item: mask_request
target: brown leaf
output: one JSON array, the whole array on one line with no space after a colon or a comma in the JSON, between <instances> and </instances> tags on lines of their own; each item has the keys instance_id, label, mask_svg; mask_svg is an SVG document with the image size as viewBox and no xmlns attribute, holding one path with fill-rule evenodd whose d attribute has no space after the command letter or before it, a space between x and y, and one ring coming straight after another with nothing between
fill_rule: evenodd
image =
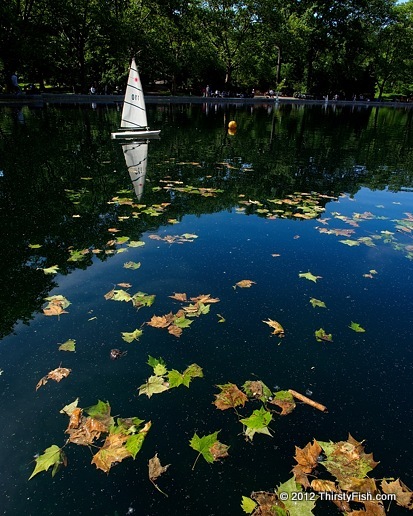
<instances>
[{"instance_id":1,"label":"brown leaf","mask_svg":"<svg viewBox=\"0 0 413 516\"><path fill-rule=\"evenodd\" d=\"M57 369L51 371L38 382L36 386L36 391L42 386L46 384L49 379L51 379L57 382L59 382L70 374L71 370L66 368L55 368Z\"/></svg>"},{"instance_id":2,"label":"brown leaf","mask_svg":"<svg viewBox=\"0 0 413 516\"><path fill-rule=\"evenodd\" d=\"M171 324L168 328L168 332L176 337L180 337L183 331L182 328L179 327L174 324Z\"/></svg>"},{"instance_id":3,"label":"brown leaf","mask_svg":"<svg viewBox=\"0 0 413 516\"><path fill-rule=\"evenodd\" d=\"M101 433L107 433L109 429L108 425L91 417L83 417L82 415L80 422L77 427L71 427L72 417L65 432L65 433L69 434L69 441L76 444L81 445L91 445L95 440L99 439Z\"/></svg>"},{"instance_id":4,"label":"brown leaf","mask_svg":"<svg viewBox=\"0 0 413 516\"><path fill-rule=\"evenodd\" d=\"M153 316L149 322L147 324L150 326L160 328L165 328L169 326L172 322L174 320L174 316L171 312L163 316Z\"/></svg>"},{"instance_id":5,"label":"brown leaf","mask_svg":"<svg viewBox=\"0 0 413 516\"><path fill-rule=\"evenodd\" d=\"M110 228L109 227L108 232L113 233L119 232L121 230L114 228Z\"/></svg>"},{"instance_id":6,"label":"brown leaf","mask_svg":"<svg viewBox=\"0 0 413 516\"><path fill-rule=\"evenodd\" d=\"M282 328L281 324L274 320L268 319L268 321L261 321L273 328L273 330L272 334L277 335L281 336L279 337L284 337L285 335L285 333L283 327Z\"/></svg>"},{"instance_id":7,"label":"brown leaf","mask_svg":"<svg viewBox=\"0 0 413 516\"><path fill-rule=\"evenodd\" d=\"M349 476L340 481L340 486L343 490L362 493L371 493L373 497L374 497L378 490L375 481L375 479L371 478L358 478Z\"/></svg>"},{"instance_id":8,"label":"brown leaf","mask_svg":"<svg viewBox=\"0 0 413 516\"><path fill-rule=\"evenodd\" d=\"M93 457L91 463L96 465L97 468L107 473L108 473L112 465L119 462L128 457L132 456L130 452L124 446L129 436L119 433L117 434L112 434L107 436L103 446Z\"/></svg>"},{"instance_id":9,"label":"brown leaf","mask_svg":"<svg viewBox=\"0 0 413 516\"><path fill-rule=\"evenodd\" d=\"M154 457L150 459L148 464L149 470L149 479L153 482L155 481L169 468L170 464L166 465L167 466L162 466L156 452Z\"/></svg>"},{"instance_id":10,"label":"brown leaf","mask_svg":"<svg viewBox=\"0 0 413 516\"><path fill-rule=\"evenodd\" d=\"M211 299L210 294L202 294L196 297L191 297L190 300L196 303L208 304L215 303L219 302L221 300L218 298L212 298Z\"/></svg>"},{"instance_id":11,"label":"brown leaf","mask_svg":"<svg viewBox=\"0 0 413 516\"><path fill-rule=\"evenodd\" d=\"M285 510L283 511L286 515L285 506L278 498L277 494L269 492L260 491L258 492L252 492L250 496L255 501L258 503L259 507L256 508L253 514L255 516L273 516L277 514L276 509L278 507Z\"/></svg>"},{"instance_id":12,"label":"brown leaf","mask_svg":"<svg viewBox=\"0 0 413 516\"><path fill-rule=\"evenodd\" d=\"M296 452L294 457L298 464L293 468L293 473L297 482L301 484L306 488L310 486L307 475L311 473L318 463L317 459L322 451L322 449L316 440L314 438L313 443L309 443L302 449L296 446Z\"/></svg>"},{"instance_id":13,"label":"brown leaf","mask_svg":"<svg viewBox=\"0 0 413 516\"><path fill-rule=\"evenodd\" d=\"M117 285L122 287L123 288L129 288L133 286L129 283L118 283Z\"/></svg>"},{"instance_id":14,"label":"brown leaf","mask_svg":"<svg viewBox=\"0 0 413 516\"><path fill-rule=\"evenodd\" d=\"M270 403L275 405L281 408L282 410L280 414L279 412L279 415L284 416L289 414L295 409L296 405L295 401L294 400L291 395L292 400L284 399L280 399L274 398Z\"/></svg>"},{"instance_id":15,"label":"brown leaf","mask_svg":"<svg viewBox=\"0 0 413 516\"><path fill-rule=\"evenodd\" d=\"M209 450L211 453L214 459L214 461L228 456L228 452L229 446L226 445L218 441L217 440Z\"/></svg>"},{"instance_id":16,"label":"brown leaf","mask_svg":"<svg viewBox=\"0 0 413 516\"><path fill-rule=\"evenodd\" d=\"M44 314L47 316L55 316L55 315L59 316L59 315L64 313L68 313L68 312L64 310L60 304L52 303L54 304L51 304L47 307L43 309Z\"/></svg>"},{"instance_id":17,"label":"brown leaf","mask_svg":"<svg viewBox=\"0 0 413 516\"><path fill-rule=\"evenodd\" d=\"M413 493L399 478L397 480L390 482L383 480L381 484L381 487L384 493L389 494L396 493L396 503L401 506L411 510L413 509Z\"/></svg>"},{"instance_id":18,"label":"brown leaf","mask_svg":"<svg viewBox=\"0 0 413 516\"><path fill-rule=\"evenodd\" d=\"M174 295L168 296L171 298L179 301L186 302L187 300L187 298L186 293L174 293Z\"/></svg>"},{"instance_id":19,"label":"brown leaf","mask_svg":"<svg viewBox=\"0 0 413 516\"><path fill-rule=\"evenodd\" d=\"M112 291L107 292L104 296L105 299L108 300L112 299L113 298L115 293L115 289L110 290Z\"/></svg>"},{"instance_id":20,"label":"brown leaf","mask_svg":"<svg viewBox=\"0 0 413 516\"><path fill-rule=\"evenodd\" d=\"M237 288L235 287L246 288L250 288L253 284L257 284L254 281L246 279L247 280L242 280L236 283L233 287L235 289Z\"/></svg>"},{"instance_id":21,"label":"brown leaf","mask_svg":"<svg viewBox=\"0 0 413 516\"><path fill-rule=\"evenodd\" d=\"M82 412L83 412L81 408L75 408L72 413L70 417L69 424L67 430L73 429L77 429L79 426L81 422Z\"/></svg>"},{"instance_id":22,"label":"brown leaf","mask_svg":"<svg viewBox=\"0 0 413 516\"><path fill-rule=\"evenodd\" d=\"M328 480L324 480L314 479L311 483L311 487L314 491L321 492L338 492L339 490L334 482Z\"/></svg>"},{"instance_id":23,"label":"brown leaf","mask_svg":"<svg viewBox=\"0 0 413 516\"><path fill-rule=\"evenodd\" d=\"M220 394L215 394L216 400L213 402L219 410L225 410L230 408L234 408L239 405L244 406L248 398L235 384L230 383L223 385L217 385L221 390Z\"/></svg>"}]
</instances>

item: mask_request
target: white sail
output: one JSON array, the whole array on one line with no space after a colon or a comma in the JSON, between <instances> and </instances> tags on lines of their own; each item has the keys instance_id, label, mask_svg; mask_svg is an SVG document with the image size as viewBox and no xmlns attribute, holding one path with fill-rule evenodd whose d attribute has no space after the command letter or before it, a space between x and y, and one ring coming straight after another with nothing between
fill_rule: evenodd
<instances>
[{"instance_id":1,"label":"white sail","mask_svg":"<svg viewBox=\"0 0 413 516\"><path fill-rule=\"evenodd\" d=\"M111 139L118 139L152 138L159 136L160 130L149 130L147 123L146 109L142 85L140 79L139 73L136 64L135 59L132 60L124 99L120 130L111 133Z\"/></svg>"},{"instance_id":2,"label":"white sail","mask_svg":"<svg viewBox=\"0 0 413 516\"><path fill-rule=\"evenodd\" d=\"M143 90L138 70L136 64L135 59L132 59L125 95L122 114L121 124L121 128L126 128L147 129L147 123L146 108L144 98Z\"/></svg>"},{"instance_id":3,"label":"white sail","mask_svg":"<svg viewBox=\"0 0 413 516\"><path fill-rule=\"evenodd\" d=\"M129 144L122 145L123 152L128 170L134 189L137 198L139 201L142 195L145 181L147 164L148 142L143 140Z\"/></svg>"}]
</instances>

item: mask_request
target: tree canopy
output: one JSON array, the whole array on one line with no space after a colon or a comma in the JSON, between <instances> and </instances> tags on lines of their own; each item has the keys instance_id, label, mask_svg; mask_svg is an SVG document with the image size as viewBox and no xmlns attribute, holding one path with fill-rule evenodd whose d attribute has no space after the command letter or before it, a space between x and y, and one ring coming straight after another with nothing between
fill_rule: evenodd
<instances>
[{"instance_id":1,"label":"tree canopy","mask_svg":"<svg viewBox=\"0 0 413 516\"><path fill-rule=\"evenodd\" d=\"M199 94L208 83L214 90L245 91L253 88L265 91L271 88L289 94L299 92L318 96L337 95L341 98L350 98L354 95L382 96L385 92L412 95L413 0L402 3L391 0L292 0L286 3L280 0L196 0L189 2L178 0L11 0L0 5L0 82L8 89L11 74L17 70L21 82L37 84L42 89L46 86L77 92L86 92L93 83L99 92L110 92L122 88L131 56L136 56L146 89L163 88L174 93L182 92Z\"/></svg>"}]
</instances>

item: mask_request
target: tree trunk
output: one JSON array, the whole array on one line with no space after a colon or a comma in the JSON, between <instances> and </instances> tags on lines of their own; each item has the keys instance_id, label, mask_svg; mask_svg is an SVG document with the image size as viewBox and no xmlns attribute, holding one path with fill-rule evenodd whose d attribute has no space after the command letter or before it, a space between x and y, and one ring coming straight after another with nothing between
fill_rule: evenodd
<instances>
[{"instance_id":1,"label":"tree trunk","mask_svg":"<svg viewBox=\"0 0 413 516\"><path fill-rule=\"evenodd\" d=\"M276 80L277 88L280 83L281 62L281 49L279 46L275 45L275 47L277 50L277 57L276 76Z\"/></svg>"}]
</instances>

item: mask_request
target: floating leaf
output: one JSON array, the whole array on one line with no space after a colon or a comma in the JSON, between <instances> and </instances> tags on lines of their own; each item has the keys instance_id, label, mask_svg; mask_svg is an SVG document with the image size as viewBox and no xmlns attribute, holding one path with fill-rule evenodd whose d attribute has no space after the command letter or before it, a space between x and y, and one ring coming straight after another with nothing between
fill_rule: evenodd
<instances>
[{"instance_id":1,"label":"floating leaf","mask_svg":"<svg viewBox=\"0 0 413 516\"><path fill-rule=\"evenodd\" d=\"M251 280L245 279L246 280L242 280L236 283L233 287L235 290L237 287L244 288L249 288L254 284L256 284L257 283Z\"/></svg>"},{"instance_id":2,"label":"floating leaf","mask_svg":"<svg viewBox=\"0 0 413 516\"><path fill-rule=\"evenodd\" d=\"M397 505L401 506L410 510L413 510L413 493L404 483L397 479L397 480L389 482L382 480L381 486L384 493L389 494L396 494L396 501Z\"/></svg>"},{"instance_id":3,"label":"floating leaf","mask_svg":"<svg viewBox=\"0 0 413 516\"><path fill-rule=\"evenodd\" d=\"M141 385L139 388L139 395L146 394L150 398L154 394L158 394L163 392L169 389L169 385L164 381L163 377L158 376L154 375L155 376L150 376L146 383Z\"/></svg>"},{"instance_id":4,"label":"floating leaf","mask_svg":"<svg viewBox=\"0 0 413 516\"><path fill-rule=\"evenodd\" d=\"M183 328L181 329L187 328L194 322L188 319L184 316L180 316L182 317L178 317L173 320L173 324L179 328Z\"/></svg>"},{"instance_id":5,"label":"floating leaf","mask_svg":"<svg viewBox=\"0 0 413 516\"><path fill-rule=\"evenodd\" d=\"M134 341L135 340L137 340L142 336L143 332L142 330L137 329L132 332L122 332L122 339L127 342L130 343Z\"/></svg>"},{"instance_id":6,"label":"floating leaf","mask_svg":"<svg viewBox=\"0 0 413 516\"><path fill-rule=\"evenodd\" d=\"M218 323L222 323L226 322L226 319L220 314L216 314L218 318Z\"/></svg>"},{"instance_id":7,"label":"floating leaf","mask_svg":"<svg viewBox=\"0 0 413 516\"><path fill-rule=\"evenodd\" d=\"M304 278L310 281L317 282L317 279L321 279L323 277L319 276L316 276L311 273L312 272L309 272L305 273L299 273L299 277L302 278Z\"/></svg>"},{"instance_id":8,"label":"floating leaf","mask_svg":"<svg viewBox=\"0 0 413 516\"><path fill-rule=\"evenodd\" d=\"M123 266L125 268L135 270L141 267L141 263L139 262L127 261L129 262L125 262Z\"/></svg>"},{"instance_id":9,"label":"floating leaf","mask_svg":"<svg viewBox=\"0 0 413 516\"><path fill-rule=\"evenodd\" d=\"M125 243L129 241L130 239L130 237L124 236L120 237L116 237L116 244L120 245Z\"/></svg>"},{"instance_id":10,"label":"floating leaf","mask_svg":"<svg viewBox=\"0 0 413 516\"><path fill-rule=\"evenodd\" d=\"M58 470L61 465L66 465L66 457L62 449L56 445L52 445L44 451L44 453L35 459L36 463L35 469L30 476L29 480L42 471L46 471L53 466L52 473L52 478L56 474Z\"/></svg>"},{"instance_id":11,"label":"floating leaf","mask_svg":"<svg viewBox=\"0 0 413 516\"><path fill-rule=\"evenodd\" d=\"M60 367L51 371L38 382L36 386L36 391L42 386L46 384L49 380L53 380L57 382L59 382L64 378L65 378L70 374L71 370L66 368L60 368Z\"/></svg>"},{"instance_id":12,"label":"floating leaf","mask_svg":"<svg viewBox=\"0 0 413 516\"><path fill-rule=\"evenodd\" d=\"M277 335L281 336L279 337L284 337L285 335L284 329L283 328L280 323L274 320L268 319L268 321L261 321L273 328L273 330L272 334Z\"/></svg>"},{"instance_id":13,"label":"floating leaf","mask_svg":"<svg viewBox=\"0 0 413 516\"><path fill-rule=\"evenodd\" d=\"M199 452L197 457L193 465L192 470L194 469L197 462L198 458L202 455L208 463L212 463L220 458L228 456L227 450L230 447L219 442L217 438L219 431L217 431L212 434L201 437L199 437L196 432L189 443L194 450ZM216 450L220 450L218 454L216 454Z\"/></svg>"},{"instance_id":14,"label":"floating leaf","mask_svg":"<svg viewBox=\"0 0 413 516\"><path fill-rule=\"evenodd\" d=\"M293 477L284 483L279 485L276 490L278 496L283 495L282 499L286 510L286 514L293 514L296 516L307 516L314 515L312 511L315 506L315 502L319 496L304 497L298 501L294 497L295 493L302 491L302 486L295 481L294 477Z\"/></svg>"},{"instance_id":15,"label":"floating leaf","mask_svg":"<svg viewBox=\"0 0 413 516\"><path fill-rule=\"evenodd\" d=\"M186 302L187 300L187 298L186 293L174 293L173 295L169 296L171 298L179 301Z\"/></svg>"},{"instance_id":16,"label":"floating leaf","mask_svg":"<svg viewBox=\"0 0 413 516\"><path fill-rule=\"evenodd\" d=\"M268 401L272 396L272 392L260 379L255 381L248 381L244 383L243 388L248 397L252 397L260 400L264 402L264 403Z\"/></svg>"},{"instance_id":17,"label":"floating leaf","mask_svg":"<svg viewBox=\"0 0 413 516\"><path fill-rule=\"evenodd\" d=\"M364 332L367 331L358 324L360 323L351 322L351 323L348 327L356 332Z\"/></svg>"},{"instance_id":18,"label":"floating leaf","mask_svg":"<svg viewBox=\"0 0 413 516\"><path fill-rule=\"evenodd\" d=\"M64 343L60 345L58 349L61 351L66 351L75 352L75 348L76 340L72 339L69 339Z\"/></svg>"},{"instance_id":19,"label":"floating leaf","mask_svg":"<svg viewBox=\"0 0 413 516\"><path fill-rule=\"evenodd\" d=\"M368 472L375 468L378 462L374 461L372 454L365 454L363 443L357 442L350 434L347 441L333 442L323 442L319 441L318 443L322 448L327 458L320 463L338 480L340 485L351 477L360 479L365 478Z\"/></svg>"},{"instance_id":20,"label":"floating leaf","mask_svg":"<svg viewBox=\"0 0 413 516\"><path fill-rule=\"evenodd\" d=\"M258 410L254 410L252 415L247 418L241 419L240 420L241 423L246 426L245 434L251 441L256 433L260 433L265 434L271 437L272 436L268 428L268 426L272 419L272 414L263 407Z\"/></svg>"},{"instance_id":21,"label":"floating leaf","mask_svg":"<svg viewBox=\"0 0 413 516\"><path fill-rule=\"evenodd\" d=\"M149 295L143 292L138 292L132 296L131 299L132 303L134 307L139 309L143 306L152 306L155 300L156 296L154 295Z\"/></svg>"},{"instance_id":22,"label":"floating leaf","mask_svg":"<svg viewBox=\"0 0 413 516\"><path fill-rule=\"evenodd\" d=\"M168 371L168 375L169 387L172 388L177 387L182 384L188 387L192 379L196 377L203 377L203 372L201 367L196 364L191 364L182 374L175 370Z\"/></svg>"},{"instance_id":23,"label":"floating leaf","mask_svg":"<svg viewBox=\"0 0 413 516\"><path fill-rule=\"evenodd\" d=\"M356 240L347 239L345 240L340 240L339 242L349 246L359 246L360 244L360 242Z\"/></svg>"},{"instance_id":24,"label":"floating leaf","mask_svg":"<svg viewBox=\"0 0 413 516\"><path fill-rule=\"evenodd\" d=\"M150 326L158 328L165 328L169 326L172 322L174 320L174 316L171 311L169 314L162 316L153 316L149 322L147 324Z\"/></svg>"},{"instance_id":25,"label":"floating leaf","mask_svg":"<svg viewBox=\"0 0 413 516\"><path fill-rule=\"evenodd\" d=\"M76 409L78 404L79 398L76 398L73 402L69 404L64 406L59 412L63 414L65 413L66 414L70 417L75 409Z\"/></svg>"},{"instance_id":26,"label":"floating leaf","mask_svg":"<svg viewBox=\"0 0 413 516\"><path fill-rule=\"evenodd\" d=\"M323 328L318 329L320 330L315 331L315 335L316 339L318 342L325 341L332 342L332 334L327 334Z\"/></svg>"},{"instance_id":27,"label":"floating leaf","mask_svg":"<svg viewBox=\"0 0 413 516\"><path fill-rule=\"evenodd\" d=\"M57 274L57 272L59 269L60 268L56 265L50 267L42 269L45 275L46 274Z\"/></svg>"},{"instance_id":28,"label":"floating leaf","mask_svg":"<svg viewBox=\"0 0 413 516\"><path fill-rule=\"evenodd\" d=\"M108 300L118 301L129 302L132 298L132 296L126 291L121 289L117 290L118 289L114 289L103 296Z\"/></svg>"},{"instance_id":29,"label":"floating leaf","mask_svg":"<svg viewBox=\"0 0 413 516\"><path fill-rule=\"evenodd\" d=\"M40 244L30 244L27 246L31 249L38 249L42 247L42 245Z\"/></svg>"},{"instance_id":30,"label":"floating leaf","mask_svg":"<svg viewBox=\"0 0 413 516\"><path fill-rule=\"evenodd\" d=\"M282 390L275 393L274 398L271 402L273 404L279 406L282 410L280 414L282 416L290 414L295 408L296 404L292 395L289 391Z\"/></svg>"},{"instance_id":31,"label":"floating leaf","mask_svg":"<svg viewBox=\"0 0 413 516\"><path fill-rule=\"evenodd\" d=\"M153 483L156 488L157 489L166 496L167 496L157 485L155 482L170 466L170 464L166 465L167 466L162 466L160 461L156 453L154 457L150 459L148 464L149 472L148 471L150 481Z\"/></svg>"},{"instance_id":32,"label":"floating leaf","mask_svg":"<svg viewBox=\"0 0 413 516\"><path fill-rule=\"evenodd\" d=\"M316 307L321 307L326 308L326 306L324 302L315 298L311 298L310 301L311 305L315 308Z\"/></svg>"},{"instance_id":33,"label":"floating leaf","mask_svg":"<svg viewBox=\"0 0 413 516\"><path fill-rule=\"evenodd\" d=\"M127 244L129 248L130 247L135 248L140 247L145 245L145 242L141 241L131 241Z\"/></svg>"},{"instance_id":34,"label":"floating leaf","mask_svg":"<svg viewBox=\"0 0 413 516\"><path fill-rule=\"evenodd\" d=\"M257 506L256 502L254 502L251 498L244 496L242 496L241 508L242 508L245 513L249 514L253 513L255 509Z\"/></svg>"},{"instance_id":35,"label":"floating leaf","mask_svg":"<svg viewBox=\"0 0 413 516\"><path fill-rule=\"evenodd\" d=\"M297 463L293 468L293 473L296 481L302 485L306 488L310 486L307 475L312 473L318 464L318 459L322 451L321 447L314 438L313 443L309 443L302 449L296 446L295 449L295 459Z\"/></svg>"},{"instance_id":36,"label":"floating leaf","mask_svg":"<svg viewBox=\"0 0 413 516\"><path fill-rule=\"evenodd\" d=\"M46 316L51 316L56 315L58 316L63 313L69 313L65 309L72 303L63 296L61 295L56 295L45 298L46 301L49 301L48 305L42 310Z\"/></svg>"},{"instance_id":37,"label":"floating leaf","mask_svg":"<svg viewBox=\"0 0 413 516\"><path fill-rule=\"evenodd\" d=\"M148 358L147 364L149 365L155 370L156 367L160 365L165 369L165 373L167 370L165 361L161 358L155 358L149 355Z\"/></svg>"},{"instance_id":38,"label":"floating leaf","mask_svg":"<svg viewBox=\"0 0 413 516\"><path fill-rule=\"evenodd\" d=\"M220 385L216 386L222 391L218 394L215 394L216 399L213 403L217 408L221 410L225 410L239 406L244 406L248 399L248 398L235 384L229 383L228 384Z\"/></svg>"}]
</instances>

